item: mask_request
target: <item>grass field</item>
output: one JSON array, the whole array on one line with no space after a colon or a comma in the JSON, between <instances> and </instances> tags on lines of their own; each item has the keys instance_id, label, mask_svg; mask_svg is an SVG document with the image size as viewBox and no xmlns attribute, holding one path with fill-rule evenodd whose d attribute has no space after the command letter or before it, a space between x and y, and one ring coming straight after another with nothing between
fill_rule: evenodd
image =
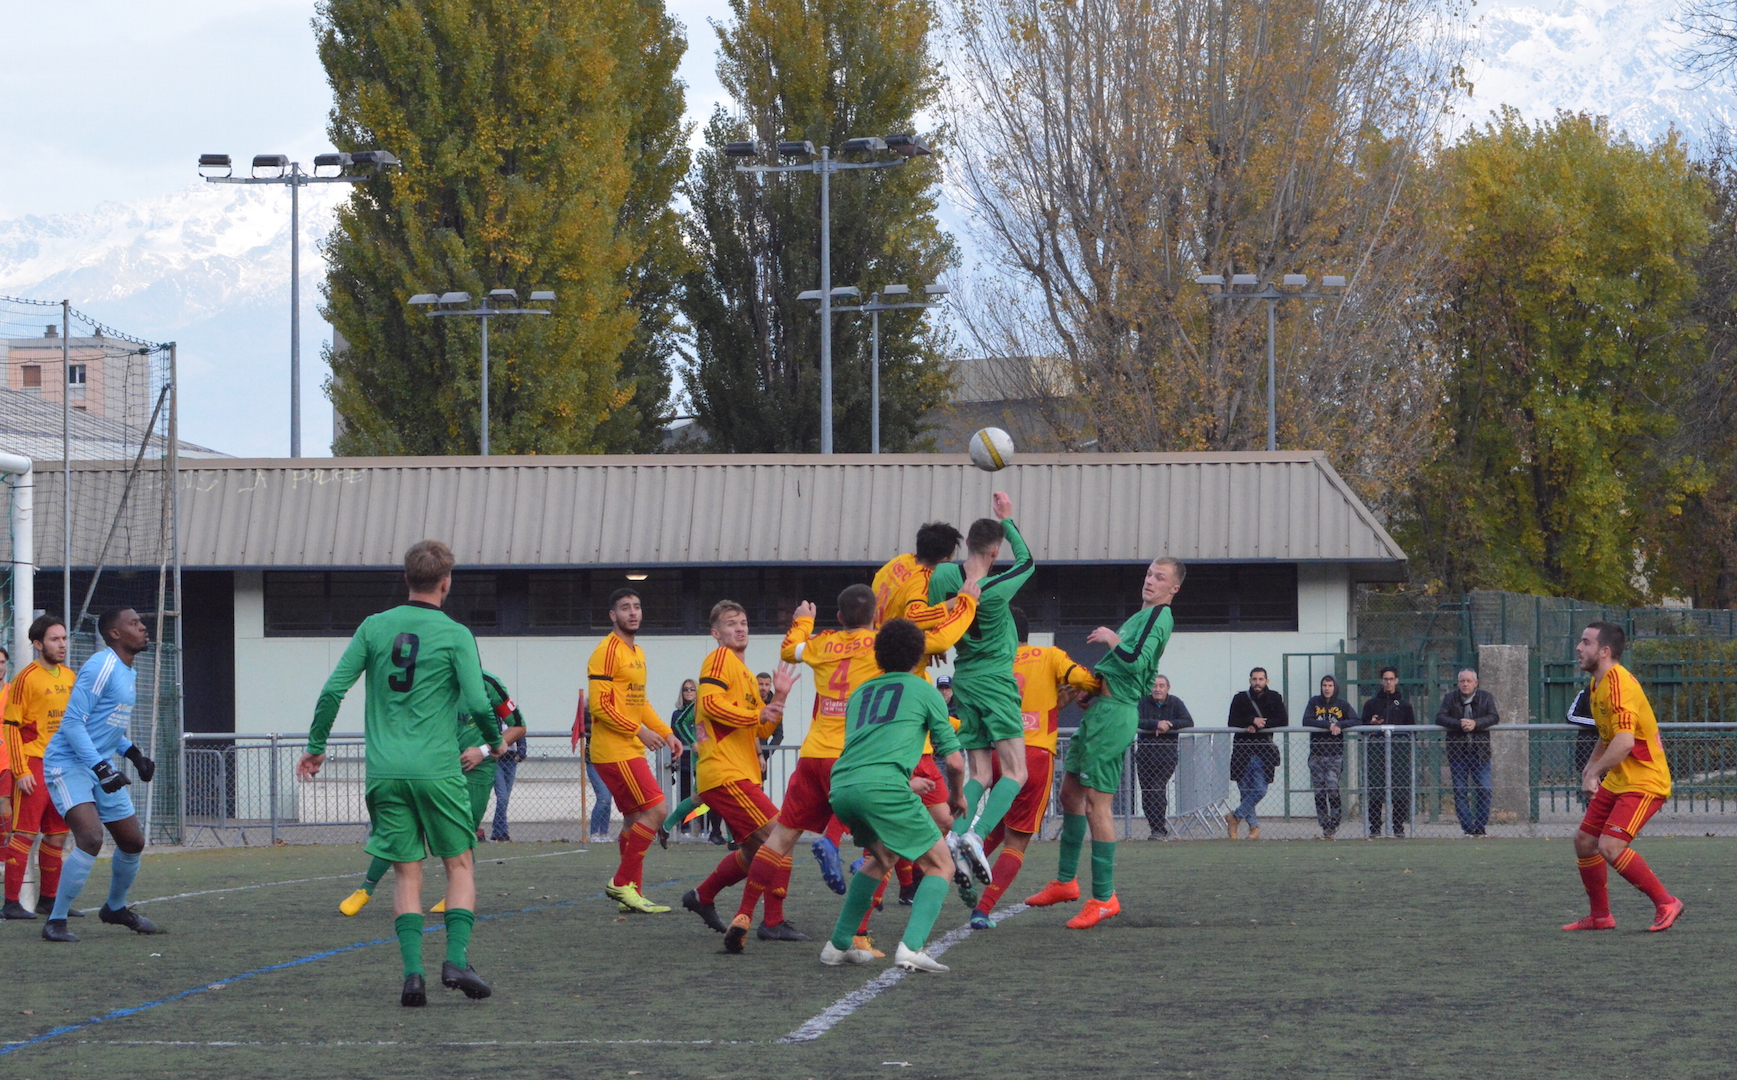
<instances>
[{"instance_id":1,"label":"grass field","mask_svg":"<svg viewBox=\"0 0 1737 1080\"><path fill-rule=\"evenodd\" d=\"M599 894L615 853L545 843L483 847L478 922L471 957L497 993L482 1003L433 987L428 1009L400 1009L398 952L391 938L390 889L354 920L335 913L366 861L358 847L290 847L149 854L133 896L170 935L145 939L87 918L73 921L84 942L60 947L38 940L40 922L0 924L0 962L12 976L0 1008L0 1077L396 1077L400 1076L909 1077L1185 1076L1200 1077L1710 1077L1737 1074L1730 1042L1737 839L1657 839L1640 845L1661 876L1689 905L1671 933L1646 935L1651 905L1613 874L1616 933L1564 935L1556 927L1584 912L1571 852L1563 840L1123 844L1117 877L1125 915L1089 933L1062 927L1074 908L1021 911L997 930L972 934L944 955L952 974L903 978L811 1043L777 1041L877 976L878 969L824 969L817 944L839 909L806 856L799 860L788 910L816 944L756 943L736 958L688 912L624 920ZM715 863L719 849L697 845L650 853L647 893L671 904ZM1054 844L1036 845L1014 894L1022 898L1053 871ZM878 934L891 951L906 911L889 905ZM106 891L106 860L83 897L94 911ZM436 974L445 936L434 932L425 953ZM936 935L964 921L953 900ZM345 950L273 971L246 974L334 950Z\"/></svg>"}]
</instances>

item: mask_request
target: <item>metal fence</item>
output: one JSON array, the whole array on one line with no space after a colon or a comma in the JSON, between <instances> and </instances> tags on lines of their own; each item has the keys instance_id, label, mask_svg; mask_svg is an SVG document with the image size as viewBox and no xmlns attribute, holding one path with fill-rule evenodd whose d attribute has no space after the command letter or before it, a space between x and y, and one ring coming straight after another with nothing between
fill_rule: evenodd
<instances>
[{"instance_id":1,"label":"metal fence","mask_svg":"<svg viewBox=\"0 0 1737 1080\"><path fill-rule=\"evenodd\" d=\"M1588 730L1565 725L1500 725L1491 729L1487 771L1477 753L1463 759L1443 728L1428 726L1349 729L1340 754L1312 753L1308 728L1273 731L1277 759L1272 784L1256 806L1262 840L1319 838L1333 822L1338 840L1394 833L1395 824L1406 838L1460 837L1476 824L1495 837L1567 837L1578 826L1585 804L1578 778L1596 739ZM221 736L187 736L183 750L186 781L182 824L188 843L355 843L367 836L363 747L360 735L333 736L320 777L304 784L294 776L306 735ZM1241 794L1232 777L1235 729L1192 728L1179 733L1175 743L1141 742L1130 748L1113 806L1123 838L1222 839ZM1647 827L1648 835L1704 836L1737 835L1737 724L1661 724L1674 782L1673 797ZM513 840L585 840L596 795L565 731L528 735L529 755L517 768L506 817ZM765 789L779 803L798 758L797 746L767 750ZM653 762L673 806L679 782L664 753ZM1060 828L1059 768L1043 835L1052 839ZM688 841L702 842L705 833L696 827ZM484 825L496 814L492 799Z\"/></svg>"}]
</instances>

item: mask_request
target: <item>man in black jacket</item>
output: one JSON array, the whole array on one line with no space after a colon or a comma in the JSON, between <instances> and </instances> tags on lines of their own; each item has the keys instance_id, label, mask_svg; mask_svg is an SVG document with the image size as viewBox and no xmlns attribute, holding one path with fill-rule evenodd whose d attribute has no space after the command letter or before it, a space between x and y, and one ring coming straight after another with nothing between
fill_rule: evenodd
<instances>
[{"instance_id":1,"label":"man in black jacket","mask_svg":"<svg viewBox=\"0 0 1737 1080\"><path fill-rule=\"evenodd\" d=\"M1143 808L1149 825L1149 836L1153 839L1167 839L1168 785L1177 768L1179 729L1194 727L1194 722L1182 699L1171 695L1168 677L1161 674L1155 678L1151 693L1141 699L1138 707L1136 761Z\"/></svg>"},{"instance_id":2,"label":"man in black jacket","mask_svg":"<svg viewBox=\"0 0 1737 1080\"><path fill-rule=\"evenodd\" d=\"M1490 813L1493 788L1489 728L1500 722L1493 695L1479 688L1477 672L1466 668L1457 675L1457 688L1444 696L1434 722L1448 731L1445 744L1455 791L1455 808L1462 830L1469 836L1484 837Z\"/></svg>"},{"instance_id":3,"label":"man in black jacket","mask_svg":"<svg viewBox=\"0 0 1737 1080\"><path fill-rule=\"evenodd\" d=\"M1412 799L1413 737L1410 733L1382 730L1364 733L1365 769L1369 834L1372 838L1381 835L1386 808L1391 805L1392 834L1403 838L1409 819ZM1383 729L1415 725L1414 709L1400 692L1398 672L1394 667L1384 667L1380 673L1380 691L1365 701L1361 715L1361 724Z\"/></svg>"},{"instance_id":4,"label":"man in black jacket","mask_svg":"<svg viewBox=\"0 0 1737 1080\"><path fill-rule=\"evenodd\" d=\"M1274 745L1271 729L1288 726L1288 717L1282 696L1269 688L1267 670L1257 666L1250 671L1250 690L1235 694L1229 708L1228 726L1244 729L1234 736L1231 760L1231 777L1238 785L1241 801L1237 809L1225 816L1230 839L1237 839L1238 822L1246 822L1249 828L1248 839L1259 839L1257 807L1275 776L1280 760L1278 748Z\"/></svg>"},{"instance_id":5,"label":"man in black jacket","mask_svg":"<svg viewBox=\"0 0 1737 1080\"><path fill-rule=\"evenodd\" d=\"M1309 767L1318 821L1325 840L1333 840L1342 817L1342 797L1340 786L1344 763L1344 730L1357 724L1357 715L1349 704L1339 696L1335 676L1327 675L1320 679L1318 695L1310 699L1304 710L1302 725L1314 729L1310 736Z\"/></svg>"}]
</instances>

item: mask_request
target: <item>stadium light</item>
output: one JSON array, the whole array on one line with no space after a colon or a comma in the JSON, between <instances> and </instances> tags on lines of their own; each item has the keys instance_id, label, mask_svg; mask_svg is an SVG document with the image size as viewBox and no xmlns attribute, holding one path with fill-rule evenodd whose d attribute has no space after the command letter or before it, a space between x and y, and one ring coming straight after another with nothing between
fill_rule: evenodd
<instances>
[{"instance_id":1,"label":"stadium light","mask_svg":"<svg viewBox=\"0 0 1737 1080\"><path fill-rule=\"evenodd\" d=\"M1243 299L1264 300L1267 304L1267 451L1276 451L1276 306L1279 301L1335 298L1341 295L1336 293L1283 291L1269 283L1264 290L1251 293L1237 293L1223 290L1207 294L1208 301L1219 301ZM1287 289L1308 287L1309 277L1302 274L1283 274L1280 283ZM1225 277L1220 274L1201 274L1194 279L1201 286L1225 286ZM1258 276L1251 274L1233 274L1230 279L1230 286L1260 285ZM1330 289L1344 289L1347 279L1339 275L1327 275L1322 278L1322 287Z\"/></svg>"},{"instance_id":2,"label":"stadium light","mask_svg":"<svg viewBox=\"0 0 1737 1080\"><path fill-rule=\"evenodd\" d=\"M834 423L831 314L834 295L860 297L860 292L840 293L831 286L830 223L830 178L833 173L848 170L894 167L931 152L922 138L913 133L852 138L841 144L839 152L852 154L891 151L893 159L843 162L833 159L831 147L819 146L816 160L782 165L736 164L736 171L755 173L816 172L820 178L820 288L799 293L797 300L818 303L821 315L820 453L832 454ZM762 148L755 140L726 143L721 152L728 158L751 158L761 156ZM783 141L776 144L776 152L783 157L815 157L816 147L809 141ZM878 447L878 423L875 438Z\"/></svg>"},{"instance_id":3,"label":"stadium light","mask_svg":"<svg viewBox=\"0 0 1737 1080\"><path fill-rule=\"evenodd\" d=\"M363 183L401 164L394 154L382 150L321 153L314 158L314 174L310 175L286 154L259 154L251 158L251 176L235 177L232 158L229 154L210 153L199 155L198 173L210 183L243 184L280 184L288 186L291 194L290 373L290 457L301 457L299 237L299 187L317 183Z\"/></svg>"},{"instance_id":4,"label":"stadium light","mask_svg":"<svg viewBox=\"0 0 1737 1080\"><path fill-rule=\"evenodd\" d=\"M430 308L427 317L454 316L476 317L480 320L481 330L480 456L489 456L489 321L492 317L507 315L552 315L551 311L542 308L520 307L516 290L508 288L490 290L477 307L465 307L472 303L471 293L464 291L450 291L442 294L424 293L413 295L407 303ZM530 293L531 302L553 302L557 296L553 291L538 290Z\"/></svg>"},{"instance_id":5,"label":"stadium light","mask_svg":"<svg viewBox=\"0 0 1737 1080\"><path fill-rule=\"evenodd\" d=\"M944 285L927 284L922 287L925 301L887 303L883 298L904 298L912 295L912 289L903 283L884 286L872 294L870 300L851 307L832 307L822 310L823 319L834 313L868 313L871 319L871 454L880 454L879 335L880 312L886 311L928 309L940 306L941 299L951 291ZM833 297L861 297L860 288L847 286L831 289ZM798 300L820 300L820 290L808 290L798 295Z\"/></svg>"}]
</instances>

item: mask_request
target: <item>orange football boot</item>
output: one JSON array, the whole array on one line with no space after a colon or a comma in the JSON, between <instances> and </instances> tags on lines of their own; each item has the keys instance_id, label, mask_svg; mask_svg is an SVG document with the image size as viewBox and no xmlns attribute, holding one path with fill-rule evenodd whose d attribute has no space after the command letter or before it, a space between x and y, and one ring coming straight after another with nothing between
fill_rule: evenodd
<instances>
[{"instance_id":1,"label":"orange football boot","mask_svg":"<svg viewBox=\"0 0 1737 1080\"><path fill-rule=\"evenodd\" d=\"M1081 897L1077 878L1065 883L1053 880L1037 893L1027 898L1026 905L1033 907L1043 907L1076 900Z\"/></svg>"},{"instance_id":2,"label":"orange football boot","mask_svg":"<svg viewBox=\"0 0 1737 1080\"><path fill-rule=\"evenodd\" d=\"M1118 898L1114 895L1107 900L1101 901L1094 898L1088 899L1082 911L1067 922L1066 927L1074 929L1083 929L1092 927L1107 919L1118 915L1121 910Z\"/></svg>"}]
</instances>

